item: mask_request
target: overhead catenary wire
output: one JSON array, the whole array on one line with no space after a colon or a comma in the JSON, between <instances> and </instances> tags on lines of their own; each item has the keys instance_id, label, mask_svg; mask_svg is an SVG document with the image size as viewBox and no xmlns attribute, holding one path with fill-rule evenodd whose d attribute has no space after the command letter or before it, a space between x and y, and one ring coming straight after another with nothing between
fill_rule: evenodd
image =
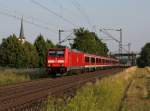
<instances>
[{"instance_id":1,"label":"overhead catenary wire","mask_svg":"<svg viewBox=\"0 0 150 111\"><path fill-rule=\"evenodd\" d=\"M113 40L114 40L119 43L120 41L114 37L112 35L108 33L109 32L103 29L101 30L100 28L100 32L102 32L107 35L107 36Z\"/></svg>"},{"instance_id":2,"label":"overhead catenary wire","mask_svg":"<svg viewBox=\"0 0 150 111\"><path fill-rule=\"evenodd\" d=\"M26 19L24 19L24 22L28 23L41 28L48 30L55 33L58 31L56 30L55 30L47 26L36 23L32 21L30 21ZM11 14L3 11L0 11L0 14L3 15L14 18L20 20L22 19L22 17L14 15L15 14ZM24 16L24 18L25 18L25 17Z\"/></svg>"},{"instance_id":3,"label":"overhead catenary wire","mask_svg":"<svg viewBox=\"0 0 150 111\"><path fill-rule=\"evenodd\" d=\"M37 5L43 9L56 16L60 18L64 21L74 26L76 26L73 22L66 18L61 15L60 15L47 7L38 2L34 0L29 0L36 5Z\"/></svg>"},{"instance_id":4,"label":"overhead catenary wire","mask_svg":"<svg viewBox=\"0 0 150 111\"><path fill-rule=\"evenodd\" d=\"M73 16L78 16L78 14L68 8L64 7L62 3L61 4L60 0L52 0L56 2L54 3L57 3L59 6L61 8L69 13L75 15Z\"/></svg>"},{"instance_id":5,"label":"overhead catenary wire","mask_svg":"<svg viewBox=\"0 0 150 111\"><path fill-rule=\"evenodd\" d=\"M112 38L108 40L112 40L111 39L117 42L118 43L120 43L120 40L117 39L110 34L107 30L111 30L118 31L120 30L111 29L107 29L103 28L104 29L100 29L100 32L102 32L108 36L110 38ZM122 48L125 52L129 53L129 51L123 47Z\"/></svg>"},{"instance_id":6,"label":"overhead catenary wire","mask_svg":"<svg viewBox=\"0 0 150 111\"><path fill-rule=\"evenodd\" d=\"M30 16L27 16L28 15L24 16L24 14L15 10L12 10L12 9L9 10L9 9L6 8L5 9L1 7L0 6L1 10L5 10L6 13L10 13L10 10L11 10L11 12L14 12L14 14L15 16L24 16L25 18L28 19L28 21L36 22L35 21L38 22L38 24L46 25L47 26L48 24L52 25L52 26L59 27L56 24L55 25L51 23L48 22L43 22L44 21L38 18L34 17L30 15ZM1 11L2 12L2 11ZM4 11L3 11L4 12ZM7 11L7 12L6 11Z\"/></svg>"},{"instance_id":7,"label":"overhead catenary wire","mask_svg":"<svg viewBox=\"0 0 150 111\"><path fill-rule=\"evenodd\" d=\"M65 42L73 37L70 36L75 32L71 32L64 40L60 41L61 43Z\"/></svg>"},{"instance_id":8,"label":"overhead catenary wire","mask_svg":"<svg viewBox=\"0 0 150 111\"><path fill-rule=\"evenodd\" d=\"M76 0L72 0L72 3L75 7L80 13L83 17L84 15L84 18L87 22L90 27L92 28L92 24L90 19L88 15L83 8L82 9L80 3Z\"/></svg>"}]
</instances>

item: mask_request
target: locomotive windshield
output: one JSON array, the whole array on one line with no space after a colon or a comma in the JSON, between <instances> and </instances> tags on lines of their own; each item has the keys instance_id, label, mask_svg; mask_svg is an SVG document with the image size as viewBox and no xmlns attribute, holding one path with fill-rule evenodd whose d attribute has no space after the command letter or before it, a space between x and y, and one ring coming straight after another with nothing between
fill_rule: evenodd
<instances>
[{"instance_id":1,"label":"locomotive windshield","mask_svg":"<svg viewBox=\"0 0 150 111\"><path fill-rule=\"evenodd\" d=\"M48 55L51 56L58 56L56 57L64 56L64 51L60 50L62 51L59 50L57 51L49 51Z\"/></svg>"}]
</instances>

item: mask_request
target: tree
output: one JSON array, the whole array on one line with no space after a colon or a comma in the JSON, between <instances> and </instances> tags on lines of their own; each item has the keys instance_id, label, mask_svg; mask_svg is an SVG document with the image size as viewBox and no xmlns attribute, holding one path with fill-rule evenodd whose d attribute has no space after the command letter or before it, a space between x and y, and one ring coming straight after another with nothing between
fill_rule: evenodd
<instances>
[{"instance_id":1,"label":"tree","mask_svg":"<svg viewBox=\"0 0 150 111\"><path fill-rule=\"evenodd\" d=\"M20 67L21 64L22 66L22 61L20 60L23 55L23 53L21 49L23 48L20 41L18 40L15 34L11 35L6 39L4 39L3 38L2 43L0 46L0 59L1 57L0 62L2 66L16 67Z\"/></svg>"},{"instance_id":2,"label":"tree","mask_svg":"<svg viewBox=\"0 0 150 111\"><path fill-rule=\"evenodd\" d=\"M39 57L38 59L38 54L35 47L33 46L35 45L30 44L32 43L26 42L22 45L24 46L25 56L26 57L24 63L27 63L25 64L27 68L28 67L38 67L38 61Z\"/></svg>"},{"instance_id":3,"label":"tree","mask_svg":"<svg viewBox=\"0 0 150 111\"><path fill-rule=\"evenodd\" d=\"M76 37L74 40L74 42L71 47L78 50L88 53L92 54L103 55L103 56L107 55L108 51L108 49L105 43L102 42L94 32L90 32L90 31L83 29L85 28L79 28L81 29L76 29L74 30L74 34Z\"/></svg>"},{"instance_id":4,"label":"tree","mask_svg":"<svg viewBox=\"0 0 150 111\"><path fill-rule=\"evenodd\" d=\"M139 67L141 67L150 66L150 43L146 43L148 44L144 44L146 45L143 47L140 55L142 55L137 59L137 63Z\"/></svg>"},{"instance_id":5,"label":"tree","mask_svg":"<svg viewBox=\"0 0 150 111\"><path fill-rule=\"evenodd\" d=\"M56 47L55 46L52 42L52 41L47 39L46 43L47 47L46 45L47 49L52 48Z\"/></svg>"},{"instance_id":6,"label":"tree","mask_svg":"<svg viewBox=\"0 0 150 111\"><path fill-rule=\"evenodd\" d=\"M39 67L44 67L45 63L46 52L47 50L47 46L43 36L41 35L39 35L35 41L34 46L35 46L38 53L39 58L38 65L39 63Z\"/></svg>"},{"instance_id":7,"label":"tree","mask_svg":"<svg viewBox=\"0 0 150 111\"><path fill-rule=\"evenodd\" d=\"M92 32L92 34L96 41L96 54L99 55L107 56L109 50L106 44L107 43L104 43L100 40L96 34L97 33Z\"/></svg>"},{"instance_id":8,"label":"tree","mask_svg":"<svg viewBox=\"0 0 150 111\"><path fill-rule=\"evenodd\" d=\"M25 42L23 45L18 39L14 33L12 36L11 34L8 38L4 39L3 40L1 45L0 46L0 64L1 66L5 66L19 68L36 67L37 65L37 53L33 45L28 42Z\"/></svg>"},{"instance_id":9,"label":"tree","mask_svg":"<svg viewBox=\"0 0 150 111\"><path fill-rule=\"evenodd\" d=\"M54 45L51 40L49 40L45 41L43 36L40 34L37 38L34 43L34 45L38 53L39 58L38 65L39 63L39 67L45 67L46 60L47 52L49 48L53 48L54 46Z\"/></svg>"}]
</instances>

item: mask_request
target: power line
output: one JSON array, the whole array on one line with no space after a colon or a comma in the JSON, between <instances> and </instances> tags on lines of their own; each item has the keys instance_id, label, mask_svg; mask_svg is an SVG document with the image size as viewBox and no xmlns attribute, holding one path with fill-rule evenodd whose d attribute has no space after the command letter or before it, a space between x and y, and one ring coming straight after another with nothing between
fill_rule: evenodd
<instances>
[{"instance_id":1,"label":"power line","mask_svg":"<svg viewBox=\"0 0 150 111\"><path fill-rule=\"evenodd\" d=\"M25 16L26 19L30 19L28 20L33 22L34 21L41 23L45 25L46 25L50 22L42 22L44 21L40 19L32 16ZM22 13L15 10L10 9L10 10L8 9L4 8L6 9L0 7L2 10L6 10L8 14L10 11L11 10L13 13L14 11L14 15L15 15L18 16L16 15L20 16L20 15L24 16L24 14L22 14ZM55 25L50 23L50 25L52 25L57 27L59 27Z\"/></svg>"},{"instance_id":2,"label":"power line","mask_svg":"<svg viewBox=\"0 0 150 111\"><path fill-rule=\"evenodd\" d=\"M26 19L24 19L24 22L28 23L41 28L45 29L50 31L50 30L55 33L56 33L56 30L50 28L46 26L36 23L32 21L30 21ZM0 14L3 15L14 18L20 20L21 20L22 17L17 16L13 14L8 13L3 11L0 11Z\"/></svg>"},{"instance_id":3,"label":"power line","mask_svg":"<svg viewBox=\"0 0 150 111\"><path fill-rule=\"evenodd\" d=\"M107 36L113 40L114 40L119 43L120 41L114 37L109 33L107 33L109 32L104 29L100 29L100 32L102 32L107 35Z\"/></svg>"},{"instance_id":4,"label":"power line","mask_svg":"<svg viewBox=\"0 0 150 111\"><path fill-rule=\"evenodd\" d=\"M90 19L88 15L85 11L84 9L83 11L83 7L82 9L80 3L76 0L72 0L72 3L77 9L81 14L82 15L83 15L86 20L88 24L88 25L92 27L92 25Z\"/></svg>"},{"instance_id":5,"label":"power line","mask_svg":"<svg viewBox=\"0 0 150 111\"><path fill-rule=\"evenodd\" d=\"M50 13L60 18L66 22L74 26L77 26L69 20L58 14L45 6L38 2L34 0L30 0L31 2L37 5Z\"/></svg>"},{"instance_id":6,"label":"power line","mask_svg":"<svg viewBox=\"0 0 150 111\"><path fill-rule=\"evenodd\" d=\"M61 43L65 42L73 37L70 36L74 33L72 31L64 40L60 41Z\"/></svg>"},{"instance_id":7,"label":"power line","mask_svg":"<svg viewBox=\"0 0 150 111\"><path fill-rule=\"evenodd\" d=\"M28 16L25 17L28 18L32 20L33 21L35 21L40 22L46 25L48 25L49 23L50 22L43 22L43 20L41 20L41 19L30 16L26 17ZM51 25L56 26L54 27L58 27L58 26L50 23L50 26Z\"/></svg>"},{"instance_id":8,"label":"power line","mask_svg":"<svg viewBox=\"0 0 150 111\"><path fill-rule=\"evenodd\" d=\"M69 9L63 6L61 2L59 1L61 0L52 0L56 2L54 3L56 3L60 6L59 7L65 10L74 15L74 13L77 17L79 15L77 14L73 11L72 11Z\"/></svg>"},{"instance_id":9,"label":"power line","mask_svg":"<svg viewBox=\"0 0 150 111\"><path fill-rule=\"evenodd\" d=\"M110 38L113 40L115 40L118 44L119 42L119 54L122 54L122 50L123 50L128 53L129 51L123 47L122 40L122 29L108 29L102 28L104 29L100 29L100 32L104 32L104 34L105 34ZM108 32L107 30L114 31L119 31L120 33L120 40L117 39ZM128 47L130 47L130 44L128 44Z\"/></svg>"}]
</instances>

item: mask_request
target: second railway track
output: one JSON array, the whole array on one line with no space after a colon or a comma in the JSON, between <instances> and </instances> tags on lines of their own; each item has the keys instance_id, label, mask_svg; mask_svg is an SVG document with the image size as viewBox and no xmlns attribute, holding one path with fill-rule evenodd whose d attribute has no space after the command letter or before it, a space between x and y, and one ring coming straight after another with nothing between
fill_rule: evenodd
<instances>
[{"instance_id":1,"label":"second railway track","mask_svg":"<svg viewBox=\"0 0 150 111\"><path fill-rule=\"evenodd\" d=\"M123 69L108 69L110 70L105 70L93 72L85 74L78 75L65 77L52 79L44 79L33 81L26 82L14 85L0 87L0 111L8 111L6 110L13 111L23 111L31 108L36 106L33 106L33 104L38 103L42 104L41 103L41 102L46 100L48 96L57 96L63 94L63 93L68 91L69 92L73 90L71 89L75 89L79 87L87 82L94 81L97 79L95 78L101 78L105 76L111 75ZM36 111L40 110L36 107L36 110L34 109Z\"/></svg>"}]
</instances>

